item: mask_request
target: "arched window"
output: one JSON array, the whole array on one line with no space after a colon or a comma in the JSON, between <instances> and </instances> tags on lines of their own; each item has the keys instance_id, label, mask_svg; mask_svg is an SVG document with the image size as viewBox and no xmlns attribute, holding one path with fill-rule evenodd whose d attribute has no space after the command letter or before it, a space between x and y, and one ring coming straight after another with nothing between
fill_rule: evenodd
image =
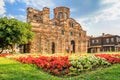
<instances>
[{"instance_id":1,"label":"arched window","mask_svg":"<svg viewBox=\"0 0 120 80\"><path fill-rule=\"evenodd\" d=\"M68 17L68 15L66 11L64 14L64 18L67 19Z\"/></svg>"},{"instance_id":2,"label":"arched window","mask_svg":"<svg viewBox=\"0 0 120 80\"><path fill-rule=\"evenodd\" d=\"M73 34L73 32L70 32L70 36L74 35Z\"/></svg>"},{"instance_id":3,"label":"arched window","mask_svg":"<svg viewBox=\"0 0 120 80\"><path fill-rule=\"evenodd\" d=\"M73 22L69 22L69 26L73 28L74 27L74 23Z\"/></svg>"},{"instance_id":4,"label":"arched window","mask_svg":"<svg viewBox=\"0 0 120 80\"><path fill-rule=\"evenodd\" d=\"M39 14L35 14L34 16L33 14L33 20L36 22L42 22L42 14L38 15Z\"/></svg>"},{"instance_id":5,"label":"arched window","mask_svg":"<svg viewBox=\"0 0 120 80\"><path fill-rule=\"evenodd\" d=\"M54 26L57 26L57 22L54 22Z\"/></svg>"},{"instance_id":6,"label":"arched window","mask_svg":"<svg viewBox=\"0 0 120 80\"><path fill-rule=\"evenodd\" d=\"M64 35L64 30L61 30L61 34Z\"/></svg>"},{"instance_id":7,"label":"arched window","mask_svg":"<svg viewBox=\"0 0 120 80\"><path fill-rule=\"evenodd\" d=\"M59 12L58 17L59 18L61 19L63 17L63 13L61 12Z\"/></svg>"},{"instance_id":8,"label":"arched window","mask_svg":"<svg viewBox=\"0 0 120 80\"><path fill-rule=\"evenodd\" d=\"M71 27L74 27L74 23L71 23Z\"/></svg>"},{"instance_id":9,"label":"arched window","mask_svg":"<svg viewBox=\"0 0 120 80\"><path fill-rule=\"evenodd\" d=\"M78 36L81 37L81 33L79 33Z\"/></svg>"}]
</instances>

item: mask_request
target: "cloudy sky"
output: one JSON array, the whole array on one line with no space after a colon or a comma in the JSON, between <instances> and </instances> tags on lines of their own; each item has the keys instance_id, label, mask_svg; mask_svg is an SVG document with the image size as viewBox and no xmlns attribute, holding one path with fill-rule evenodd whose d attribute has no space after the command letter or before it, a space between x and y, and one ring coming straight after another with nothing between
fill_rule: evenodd
<instances>
[{"instance_id":1,"label":"cloudy sky","mask_svg":"<svg viewBox=\"0 0 120 80\"><path fill-rule=\"evenodd\" d=\"M53 9L56 7L61 6L65 6L70 8L71 10L71 17L75 19L81 24L83 29L86 30L88 35L98 36L102 34L102 33L106 33L111 34L120 35L120 0L0 0L0 17L4 17L5 16L13 18L16 18L23 21L26 21L26 9L27 7L31 7L42 10L43 7L49 7L51 10L51 16L49 17L53 18Z\"/></svg>"}]
</instances>

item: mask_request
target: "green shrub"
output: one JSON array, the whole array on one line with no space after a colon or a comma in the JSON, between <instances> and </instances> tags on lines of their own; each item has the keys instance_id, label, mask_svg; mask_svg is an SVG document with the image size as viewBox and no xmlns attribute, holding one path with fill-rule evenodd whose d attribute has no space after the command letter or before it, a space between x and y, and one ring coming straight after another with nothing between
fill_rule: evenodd
<instances>
[{"instance_id":1,"label":"green shrub","mask_svg":"<svg viewBox=\"0 0 120 80\"><path fill-rule=\"evenodd\" d=\"M100 58L98 58L92 55L93 56L81 57L83 58L79 57L81 58L76 57L78 58L73 58L69 60L71 65L70 69L69 67L70 73L70 75L76 75L81 73L81 72L90 70L100 67L106 67L110 65L112 65L104 59Z\"/></svg>"}]
</instances>

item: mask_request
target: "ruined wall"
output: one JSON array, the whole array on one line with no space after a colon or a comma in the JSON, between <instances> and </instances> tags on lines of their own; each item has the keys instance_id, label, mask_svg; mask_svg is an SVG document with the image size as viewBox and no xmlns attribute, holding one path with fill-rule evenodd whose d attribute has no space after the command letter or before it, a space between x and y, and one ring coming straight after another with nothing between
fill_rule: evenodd
<instances>
[{"instance_id":1,"label":"ruined wall","mask_svg":"<svg viewBox=\"0 0 120 80\"><path fill-rule=\"evenodd\" d=\"M58 7L54 9L54 18L50 20L50 9L46 7L41 11L32 8L28 8L27 11L27 22L31 23L33 27L32 30L35 34L35 38L34 39L31 43L31 50L29 51L36 53L61 53L66 52L71 53L71 52L75 53L86 52L87 50L86 31L83 30L80 24L76 22L73 18L70 18L70 9L66 7Z\"/></svg>"}]
</instances>

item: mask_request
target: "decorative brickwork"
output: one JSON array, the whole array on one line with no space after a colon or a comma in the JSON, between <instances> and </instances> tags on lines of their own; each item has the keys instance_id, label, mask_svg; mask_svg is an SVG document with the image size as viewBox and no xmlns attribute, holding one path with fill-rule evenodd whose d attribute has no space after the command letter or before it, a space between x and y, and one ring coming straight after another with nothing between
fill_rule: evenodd
<instances>
[{"instance_id":1,"label":"decorative brickwork","mask_svg":"<svg viewBox=\"0 0 120 80\"><path fill-rule=\"evenodd\" d=\"M30 52L41 53L61 53L66 52L71 53L71 52L75 53L86 52L87 50L86 32L86 31L83 30L80 24L76 22L73 18L70 18L70 9L66 7L56 7L54 10L54 18L50 20L50 9L46 7L42 9L42 11L31 8L28 8L27 11L27 22L33 25L32 30L35 34L35 37L33 41L31 42L30 47Z\"/></svg>"}]
</instances>

